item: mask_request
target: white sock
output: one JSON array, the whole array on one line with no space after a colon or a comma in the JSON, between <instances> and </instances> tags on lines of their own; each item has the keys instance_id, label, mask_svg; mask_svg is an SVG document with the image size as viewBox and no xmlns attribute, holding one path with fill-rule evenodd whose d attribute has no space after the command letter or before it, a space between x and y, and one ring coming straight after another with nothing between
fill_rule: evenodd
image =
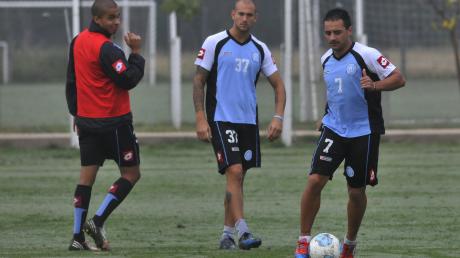
<instances>
[{"instance_id":1,"label":"white sock","mask_svg":"<svg viewBox=\"0 0 460 258\"><path fill-rule=\"evenodd\" d=\"M228 226L224 225L222 236L225 237L223 236L228 236L233 238L234 233L235 231L235 227Z\"/></svg>"},{"instance_id":2,"label":"white sock","mask_svg":"<svg viewBox=\"0 0 460 258\"><path fill-rule=\"evenodd\" d=\"M302 235L300 236L299 237L299 241L305 240L306 242L310 243L311 239L312 239L311 235Z\"/></svg>"},{"instance_id":3,"label":"white sock","mask_svg":"<svg viewBox=\"0 0 460 258\"><path fill-rule=\"evenodd\" d=\"M352 241L347 239L348 238L344 237L344 244L349 245L353 245L354 247L357 243L357 240Z\"/></svg>"},{"instance_id":4,"label":"white sock","mask_svg":"<svg viewBox=\"0 0 460 258\"><path fill-rule=\"evenodd\" d=\"M241 238L242 235L247 232L249 233L250 232L248 227L247 224L244 219L239 219L235 224L236 229L238 233L238 239Z\"/></svg>"}]
</instances>

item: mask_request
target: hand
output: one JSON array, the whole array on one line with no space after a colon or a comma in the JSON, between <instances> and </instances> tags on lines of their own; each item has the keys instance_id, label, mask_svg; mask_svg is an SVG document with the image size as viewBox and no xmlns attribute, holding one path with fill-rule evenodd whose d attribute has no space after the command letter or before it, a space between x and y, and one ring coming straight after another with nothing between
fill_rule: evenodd
<instances>
[{"instance_id":1,"label":"hand","mask_svg":"<svg viewBox=\"0 0 460 258\"><path fill-rule=\"evenodd\" d=\"M278 138L280 135L282 131L282 122L280 119L276 118L272 118L272 120L267 129L267 136L270 141L272 141Z\"/></svg>"},{"instance_id":2,"label":"hand","mask_svg":"<svg viewBox=\"0 0 460 258\"><path fill-rule=\"evenodd\" d=\"M137 54L140 52L141 48L142 38L138 35L134 33L130 32L128 32L124 37L124 39L127 45L131 48L132 52Z\"/></svg>"},{"instance_id":3,"label":"hand","mask_svg":"<svg viewBox=\"0 0 460 258\"><path fill-rule=\"evenodd\" d=\"M363 69L362 72L362 76L360 80L361 88L364 89L376 91L375 83L367 74L365 69Z\"/></svg>"},{"instance_id":4,"label":"hand","mask_svg":"<svg viewBox=\"0 0 460 258\"><path fill-rule=\"evenodd\" d=\"M199 140L206 142L210 142L212 137L211 130L208 123L205 119L197 119L196 124L196 133Z\"/></svg>"}]
</instances>

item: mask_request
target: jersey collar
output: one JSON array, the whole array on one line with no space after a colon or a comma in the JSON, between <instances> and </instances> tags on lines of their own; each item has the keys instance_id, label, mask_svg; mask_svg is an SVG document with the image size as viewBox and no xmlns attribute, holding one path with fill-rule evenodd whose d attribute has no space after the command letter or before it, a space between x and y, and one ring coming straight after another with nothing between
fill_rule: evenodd
<instances>
[{"instance_id":1,"label":"jersey collar","mask_svg":"<svg viewBox=\"0 0 460 258\"><path fill-rule=\"evenodd\" d=\"M229 30L226 30L228 36L234 41L238 44L240 45L244 45L251 41L252 40L252 36L250 33L249 36L244 42L240 42L231 35Z\"/></svg>"},{"instance_id":2,"label":"jersey collar","mask_svg":"<svg viewBox=\"0 0 460 258\"><path fill-rule=\"evenodd\" d=\"M92 20L90 24L89 31L92 32L100 33L107 37L108 38L110 38L112 35L104 29L97 24L97 23Z\"/></svg>"},{"instance_id":3,"label":"jersey collar","mask_svg":"<svg viewBox=\"0 0 460 258\"><path fill-rule=\"evenodd\" d=\"M346 56L353 48L355 44L355 42L352 42L352 43L349 49L345 52L344 53L344 54L338 57L334 54L334 51L333 54L332 54L336 60L339 60Z\"/></svg>"}]
</instances>

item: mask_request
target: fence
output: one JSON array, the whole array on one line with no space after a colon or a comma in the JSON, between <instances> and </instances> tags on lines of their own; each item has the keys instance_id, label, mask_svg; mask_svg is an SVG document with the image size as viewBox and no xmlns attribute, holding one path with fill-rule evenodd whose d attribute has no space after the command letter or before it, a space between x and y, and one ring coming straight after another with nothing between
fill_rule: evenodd
<instances>
[{"instance_id":1,"label":"fence","mask_svg":"<svg viewBox=\"0 0 460 258\"><path fill-rule=\"evenodd\" d=\"M432 7L424 0L385 0L365 0L364 5L364 32L367 36L368 44L379 49L404 72L408 80L407 86L400 90L385 94L384 107L387 125L398 127L407 125L416 126L445 126L454 127L460 125L460 92L457 82L452 48L447 32L439 27L440 22ZM0 8L0 39L9 45L9 83L0 85L0 131L64 131L68 129L67 109L65 103L64 90L68 45L68 8ZM191 93L191 79L195 70L193 63L196 54L206 36L230 27L232 23L230 17L233 1L223 0L203 0L200 13L189 21L179 17L177 32L181 39L182 97L181 110L185 128L194 122L194 117ZM156 85L142 84L132 92L135 120L138 127L147 130L170 125L172 121L169 109L169 57L168 14L161 10L160 1L157 16ZM259 18L253 32L257 37L268 44L280 65L283 61L281 54L284 38L284 1L274 0L256 0ZM299 17L297 8L293 8L292 17L294 28L294 51L292 68L294 96L293 101L294 127L305 127L300 121L299 79L298 30L297 22ZM258 85L260 123L268 123L273 111L273 92L264 79ZM131 30L140 33L144 38L148 38L148 9L141 7L130 7L129 21ZM340 6L354 13L354 0L310 0L318 5L319 12L314 14L320 18L332 7ZM81 8L81 28L87 27L91 18L89 8ZM316 54L326 51L320 27L313 35L319 44ZM323 110L324 95L318 94L319 110ZM114 40L121 45L122 35L116 34ZM148 69L145 74L147 79L152 71ZM6 74L0 74L1 82ZM148 56L148 47L143 54ZM298 1L294 0L292 4L297 5ZM320 81L319 88L324 88Z\"/></svg>"}]
</instances>

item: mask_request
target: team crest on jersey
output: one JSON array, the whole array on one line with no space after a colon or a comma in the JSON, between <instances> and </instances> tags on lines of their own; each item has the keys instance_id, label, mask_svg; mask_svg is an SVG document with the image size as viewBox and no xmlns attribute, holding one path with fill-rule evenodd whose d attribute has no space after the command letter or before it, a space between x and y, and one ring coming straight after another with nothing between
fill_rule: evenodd
<instances>
[{"instance_id":1,"label":"team crest on jersey","mask_svg":"<svg viewBox=\"0 0 460 258\"><path fill-rule=\"evenodd\" d=\"M129 151L123 152L123 160L126 161L132 161L134 157L133 151L131 150Z\"/></svg>"},{"instance_id":2,"label":"team crest on jersey","mask_svg":"<svg viewBox=\"0 0 460 258\"><path fill-rule=\"evenodd\" d=\"M259 62L259 53L253 53L252 56L252 60L255 62Z\"/></svg>"},{"instance_id":3,"label":"team crest on jersey","mask_svg":"<svg viewBox=\"0 0 460 258\"><path fill-rule=\"evenodd\" d=\"M113 63L112 66L115 71L119 74L123 73L126 69L126 67L122 60L120 59L119 59Z\"/></svg>"},{"instance_id":4,"label":"team crest on jersey","mask_svg":"<svg viewBox=\"0 0 460 258\"><path fill-rule=\"evenodd\" d=\"M352 75L356 72L357 69L355 64L347 64L346 69L347 74Z\"/></svg>"},{"instance_id":5,"label":"team crest on jersey","mask_svg":"<svg viewBox=\"0 0 460 258\"><path fill-rule=\"evenodd\" d=\"M206 50L203 48L202 47L199 51L198 56L197 54L197 58L203 60L204 58L204 57Z\"/></svg>"},{"instance_id":6,"label":"team crest on jersey","mask_svg":"<svg viewBox=\"0 0 460 258\"><path fill-rule=\"evenodd\" d=\"M378 64L379 63L385 70L387 66L390 65L390 61L383 56L380 56L377 60Z\"/></svg>"}]
</instances>

